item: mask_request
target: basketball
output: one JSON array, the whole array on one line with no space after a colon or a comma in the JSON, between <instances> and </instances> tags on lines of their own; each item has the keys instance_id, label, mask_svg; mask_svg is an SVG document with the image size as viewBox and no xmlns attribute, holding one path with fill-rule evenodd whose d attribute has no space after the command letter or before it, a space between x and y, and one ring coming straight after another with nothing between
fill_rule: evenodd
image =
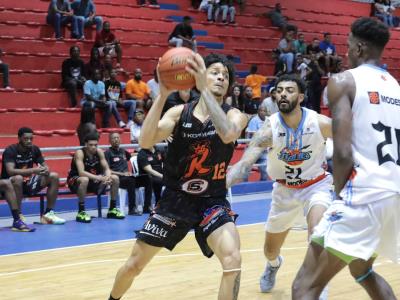
<instances>
[{"instance_id":1,"label":"basketball","mask_svg":"<svg viewBox=\"0 0 400 300\"><path fill-rule=\"evenodd\" d=\"M187 63L187 59L193 56L194 52L188 48L182 47L173 48L164 53L159 63L159 73L160 79L165 86L169 89L178 90L183 90L192 88L195 84L195 79L190 73L185 70Z\"/></svg>"}]
</instances>

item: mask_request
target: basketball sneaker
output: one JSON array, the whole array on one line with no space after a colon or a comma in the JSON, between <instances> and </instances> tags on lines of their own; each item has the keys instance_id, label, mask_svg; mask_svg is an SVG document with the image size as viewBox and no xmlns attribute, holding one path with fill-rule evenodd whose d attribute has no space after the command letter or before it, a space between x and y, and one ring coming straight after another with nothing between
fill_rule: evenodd
<instances>
[{"instance_id":1,"label":"basketball sneaker","mask_svg":"<svg viewBox=\"0 0 400 300\"><path fill-rule=\"evenodd\" d=\"M43 224L47 224L60 225L65 224L65 220L55 215L54 211L52 210L51 209L48 213L44 214L41 218L41 223Z\"/></svg>"},{"instance_id":2,"label":"basketball sneaker","mask_svg":"<svg viewBox=\"0 0 400 300\"><path fill-rule=\"evenodd\" d=\"M110 209L107 214L107 218L112 219L124 219L125 217L123 213L119 210L116 208L112 208L114 209Z\"/></svg>"},{"instance_id":3,"label":"basketball sneaker","mask_svg":"<svg viewBox=\"0 0 400 300\"><path fill-rule=\"evenodd\" d=\"M79 222L86 223L90 223L91 221L91 216L89 216L85 211L82 211L78 212L78 213L76 217L76 221Z\"/></svg>"},{"instance_id":4,"label":"basketball sneaker","mask_svg":"<svg viewBox=\"0 0 400 300\"><path fill-rule=\"evenodd\" d=\"M14 221L11 229L12 231L21 232L33 232L37 229L36 228L32 228L30 227L26 224L20 219L19 219L15 221Z\"/></svg>"},{"instance_id":5,"label":"basketball sneaker","mask_svg":"<svg viewBox=\"0 0 400 300\"><path fill-rule=\"evenodd\" d=\"M282 256L278 256L279 264L280 265L276 267L272 267L268 261L266 267L266 268L260 279L260 289L262 293L270 293L273 288L275 284L276 278L277 273L283 262L283 258Z\"/></svg>"}]
</instances>

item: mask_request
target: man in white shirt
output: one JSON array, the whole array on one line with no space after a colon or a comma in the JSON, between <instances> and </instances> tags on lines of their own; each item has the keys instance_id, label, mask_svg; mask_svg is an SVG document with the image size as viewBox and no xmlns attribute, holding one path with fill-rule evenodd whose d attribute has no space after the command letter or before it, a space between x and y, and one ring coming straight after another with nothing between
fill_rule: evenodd
<instances>
[{"instance_id":1,"label":"man in white shirt","mask_svg":"<svg viewBox=\"0 0 400 300\"><path fill-rule=\"evenodd\" d=\"M274 86L269 89L269 94L270 96L264 99L261 105L262 106L266 109L266 116L270 117L269 116L279 111L278 104L277 106L276 99L276 93L275 86Z\"/></svg>"},{"instance_id":2,"label":"man in white shirt","mask_svg":"<svg viewBox=\"0 0 400 300\"><path fill-rule=\"evenodd\" d=\"M145 117L144 112L142 109L137 109L135 115L132 126L130 128L130 140L132 144L137 144L140 134L143 122Z\"/></svg>"},{"instance_id":3,"label":"man in white shirt","mask_svg":"<svg viewBox=\"0 0 400 300\"><path fill-rule=\"evenodd\" d=\"M150 93L150 98L152 99L156 99L158 96L160 92L158 80L158 76L156 70L154 70L154 75L153 73L154 78L150 79L147 83L148 87L149 87L151 92Z\"/></svg>"}]
</instances>

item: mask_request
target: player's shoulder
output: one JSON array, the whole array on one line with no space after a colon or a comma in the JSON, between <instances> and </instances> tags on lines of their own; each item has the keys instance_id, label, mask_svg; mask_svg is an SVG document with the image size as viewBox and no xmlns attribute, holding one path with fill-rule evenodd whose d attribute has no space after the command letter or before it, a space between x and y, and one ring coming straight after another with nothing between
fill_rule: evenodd
<instances>
[{"instance_id":1,"label":"player's shoulder","mask_svg":"<svg viewBox=\"0 0 400 300\"><path fill-rule=\"evenodd\" d=\"M338 73L332 75L328 81L328 87L334 85L332 86L345 87L351 87L355 86L355 82L354 77L350 70L348 70Z\"/></svg>"}]
</instances>

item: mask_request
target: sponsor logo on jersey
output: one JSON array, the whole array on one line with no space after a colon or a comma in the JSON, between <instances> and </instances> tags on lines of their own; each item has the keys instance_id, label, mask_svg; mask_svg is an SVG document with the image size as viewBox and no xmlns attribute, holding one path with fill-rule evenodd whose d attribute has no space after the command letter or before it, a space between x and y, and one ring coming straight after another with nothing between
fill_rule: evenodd
<instances>
[{"instance_id":1,"label":"sponsor logo on jersey","mask_svg":"<svg viewBox=\"0 0 400 300\"><path fill-rule=\"evenodd\" d=\"M343 218L343 212L335 211L334 211L329 215L328 219L330 222L334 222L339 220Z\"/></svg>"},{"instance_id":2,"label":"sponsor logo on jersey","mask_svg":"<svg viewBox=\"0 0 400 300\"><path fill-rule=\"evenodd\" d=\"M368 94L369 100L371 104L380 104L380 100L379 93L377 92L368 92Z\"/></svg>"},{"instance_id":3,"label":"sponsor logo on jersey","mask_svg":"<svg viewBox=\"0 0 400 300\"><path fill-rule=\"evenodd\" d=\"M305 161L310 159L312 151L311 150L307 151L304 151L311 145L308 145L301 148L297 148L291 149L286 147L282 149L280 153L278 155L278 159L282 161L283 161L289 165L295 166L300 165Z\"/></svg>"},{"instance_id":4,"label":"sponsor logo on jersey","mask_svg":"<svg viewBox=\"0 0 400 300\"><path fill-rule=\"evenodd\" d=\"M151 219L144 224L143 230L140 231L140 233L150 235L157 238L166 238L168 233L168 232L166 229L162 228L157 224L155 224L151 223Z\"/></svg>"},{"instance_id":5,"label":"sponsor logo on jersey","mask_svg":"<svg viewBox=\"0 0 400 300\"><path fill-rule=\"evenodd\" d=\"M284 132L279 132L278 135L278 137L285 137L286 135L286 133Z\"/></svg>"},{"instance_id":6,"label":"sponsor logo on jersey","mask_svg":"<svg viewBox=\"0 0 400 300\"><path fill-rule=\"evenodd\" d=\"M210 142L208 141L204 141L193 144L191 147L192 153L189 158L190 158L190 163L189 163L187 171L185 173L184 178L189 178L196 174L197 175L206 175L211 172L212 168L208 166L203 165L206 160L210 154L211 153L210 148Z\"/></svg>"},{"instance_id":7,"label":"sponsor logo on jersey","mask_svg":"<svg viewBox=\"0 0 400 300\"><path fill-rule=\"evenodd\" d=\"M183 184L182 186L182 190L190 194L194 194L195 195L200 194L207 190L208 186L208 181L201 179L191 179Z\"/></svg>"},{"instance_id":8,"label":"sponsor logo on jersey","mask_svg":"<svg viewBox=\"0 0 400 300\"><path fill-rule=\"evenodd\" d=\"M185 128L192 128L192 123L188 123L184 122L182 126Z\"/></svg>"},{"instance_id":9,"label":"sponsor logo on jersey","mask_svg":"<svg viewBox=\"0 0 400 300\"><path fill-rule=\"evenodd\" d=\"M391 104L393 105L400 106L400 99L393 98L388 96L381 95L380 98L383 103Z\"/></svg>"}]
</instances>

